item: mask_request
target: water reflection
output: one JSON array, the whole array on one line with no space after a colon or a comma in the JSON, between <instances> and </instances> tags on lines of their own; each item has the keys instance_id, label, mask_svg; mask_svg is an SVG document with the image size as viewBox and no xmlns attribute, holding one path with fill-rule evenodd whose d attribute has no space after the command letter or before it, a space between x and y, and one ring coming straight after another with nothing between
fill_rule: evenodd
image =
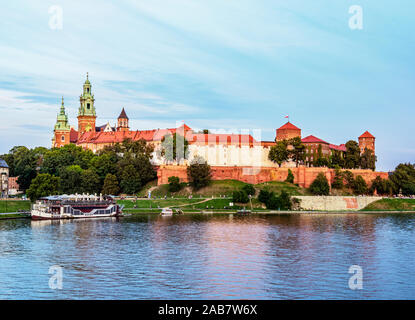
<instances>
[{"instance_id":1,"label":"water reflection","mask_svg":"<svg viewBox=\"0 0 415 320\"><path fill-rule=\"evenodd\" d=\"M12 220L0 222L0 298L36 298L141 299L146 298L183 299L240 298L244 299L315 298L343 299L370 298L415 298L415 248L414 243L415 215L382 215L342 214L298 215L260 215L256 216L210 215L188 215L165 218L155 215L133 216L121 219L111 218L80 220L44 221ZM348 288L348 268L355 263L363 267L364 273L364 291L353 291ZM51 265L61 265L64 269L64 289L56 291L48 289L48 270Z\"/></svg>"}]
</instances>

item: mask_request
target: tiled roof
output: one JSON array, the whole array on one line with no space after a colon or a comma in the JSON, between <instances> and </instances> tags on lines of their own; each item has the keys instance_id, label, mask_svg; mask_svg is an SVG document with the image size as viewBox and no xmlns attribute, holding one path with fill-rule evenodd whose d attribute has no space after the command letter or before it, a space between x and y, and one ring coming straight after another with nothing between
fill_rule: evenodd
<instances>
[{"instance_id":1,"label":"tiled roof","mask_svg":"<svg viewBox=\"0 0 415 320\"><path fill-rule=\"evenodd\" d=\"M338 145L330 144L329 147L330 149L339 150L337 151L342 151L346 152L346 148L345 144Z\"/></svg>"},{"instance_id":2,"label":"tiled roof","mask_svg":"<svg viewBox=\"0 0 415 320\"><path fill-rule=\"evenodd\" d=\"M5 160L1 159L0 160L0 167L5 168L9 168L9 167L6 162Z\"/></svg>"},{"instance_id":3,"label":"tiled roof","mask_svg":"<svg viewBox=\"0 0 415 320\"><path fill-rule=\"evenodd\" d=\"M370 132L366 131L360 136L358 137L360 138L375 138Z\"/></svg>"},{"instance_id":4,"label":"tiled roof","mask_svg":"<svg viewBox=\"0 0 415 320\"><path fill-rule=\"evenodd\" d=\"M310 135L306 137L301 140L304 143L320 143L329 144L329 143L323 140L312 135Z\"/></svg>"},{"instance_id":5,"label":"tiled roof","mask_svg":"<svg viewBox=\"0 0 415 320\"><path fill-rule=\"evenodd\" d=\"M70 136L70 143L76 143L78 139L78 131L77 131L72 128L71 127Z\"/></svg>"},{"instance_id":6,"label":"tiled roof","mask_svg":"<svg viewBox=\"0 0 415 320\"><path fill-rule=\"evenodd\" d=\"M288 121L288 122L276 130L286 129L291 130L301 130L301 129L297 127Z\"/></svg>"}]
</instances>

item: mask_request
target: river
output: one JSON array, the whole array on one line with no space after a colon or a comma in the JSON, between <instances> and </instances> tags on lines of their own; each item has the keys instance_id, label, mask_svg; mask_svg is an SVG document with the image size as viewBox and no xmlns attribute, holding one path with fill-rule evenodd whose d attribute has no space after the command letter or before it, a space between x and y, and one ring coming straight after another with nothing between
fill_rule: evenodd
<instances>
[{"instance_id":1,"label":"river","mask_svg":"<svg viewBox=\"0 0 415 320\"><path fill-rule=\"evenodd\" d=\"M54 221L0 220L0 299L415 299L415 214L313 214L241 216L231 215L198 215L167 217L147 215L94 220ZM349 280L353 275L348 269L354 265L361 269L361 289L351 290ZM49 285L58 268L61 273L61 289Z\"/></svg>"}]
</instances>

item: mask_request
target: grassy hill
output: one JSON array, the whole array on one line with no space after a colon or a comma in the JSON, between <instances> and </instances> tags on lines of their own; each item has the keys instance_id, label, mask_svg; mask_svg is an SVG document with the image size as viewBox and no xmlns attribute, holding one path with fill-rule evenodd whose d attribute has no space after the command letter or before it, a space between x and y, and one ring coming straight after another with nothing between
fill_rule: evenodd
<instances>
[{"instance_id":1,"label":"grassy hill","mask_svg":"<svg viewBox=\"0 0 415 320\"><path fill-rule=\"evenodd\" d=\"M0 200L0 213L11 212L16 212L19 210L26 210L26 211L30 210L30 201L20 200Z\"/></svg>"},{"instance_id":2,"label":"grassy hill","mask_svg":"<svg viewBox=\"0 0 415 320\"><path fill-rule=\"evenodd\" d=\"M415 211L415 199L382 199L377 201L370 204L360 211Z\"/></svg>"}]
</instances>

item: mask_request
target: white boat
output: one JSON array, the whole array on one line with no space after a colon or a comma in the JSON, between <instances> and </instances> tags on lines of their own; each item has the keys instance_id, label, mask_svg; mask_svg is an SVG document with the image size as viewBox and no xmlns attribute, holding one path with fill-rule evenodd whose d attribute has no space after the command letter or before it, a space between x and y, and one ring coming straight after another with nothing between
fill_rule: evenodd
<instances>
[{"instance_id":1,"label":"white boat","mask_svg":"<svg viewBox=\"0 0 415 320\"><path fill-rule=\"evenodd\" d=\"M75 194L77 195L66 195L50 196L41 198L32 206L31 215L31 219L36 220L65 219L95 218L104 217L115 217L121 215L122 213L123 206L119 206L111 196L82 195Z\"/></svg>"},{"instance_id":2,"label":"white boat","mask_svg":"<svg viewBox=\"0 0 415 320\"><path fill-rule=\"evenodd\" d=\"M171 208L165 207L167 208L163 208L161 214L161 216L172 216L173 214L173 210Z\"/></svg>"}]
</instances>

